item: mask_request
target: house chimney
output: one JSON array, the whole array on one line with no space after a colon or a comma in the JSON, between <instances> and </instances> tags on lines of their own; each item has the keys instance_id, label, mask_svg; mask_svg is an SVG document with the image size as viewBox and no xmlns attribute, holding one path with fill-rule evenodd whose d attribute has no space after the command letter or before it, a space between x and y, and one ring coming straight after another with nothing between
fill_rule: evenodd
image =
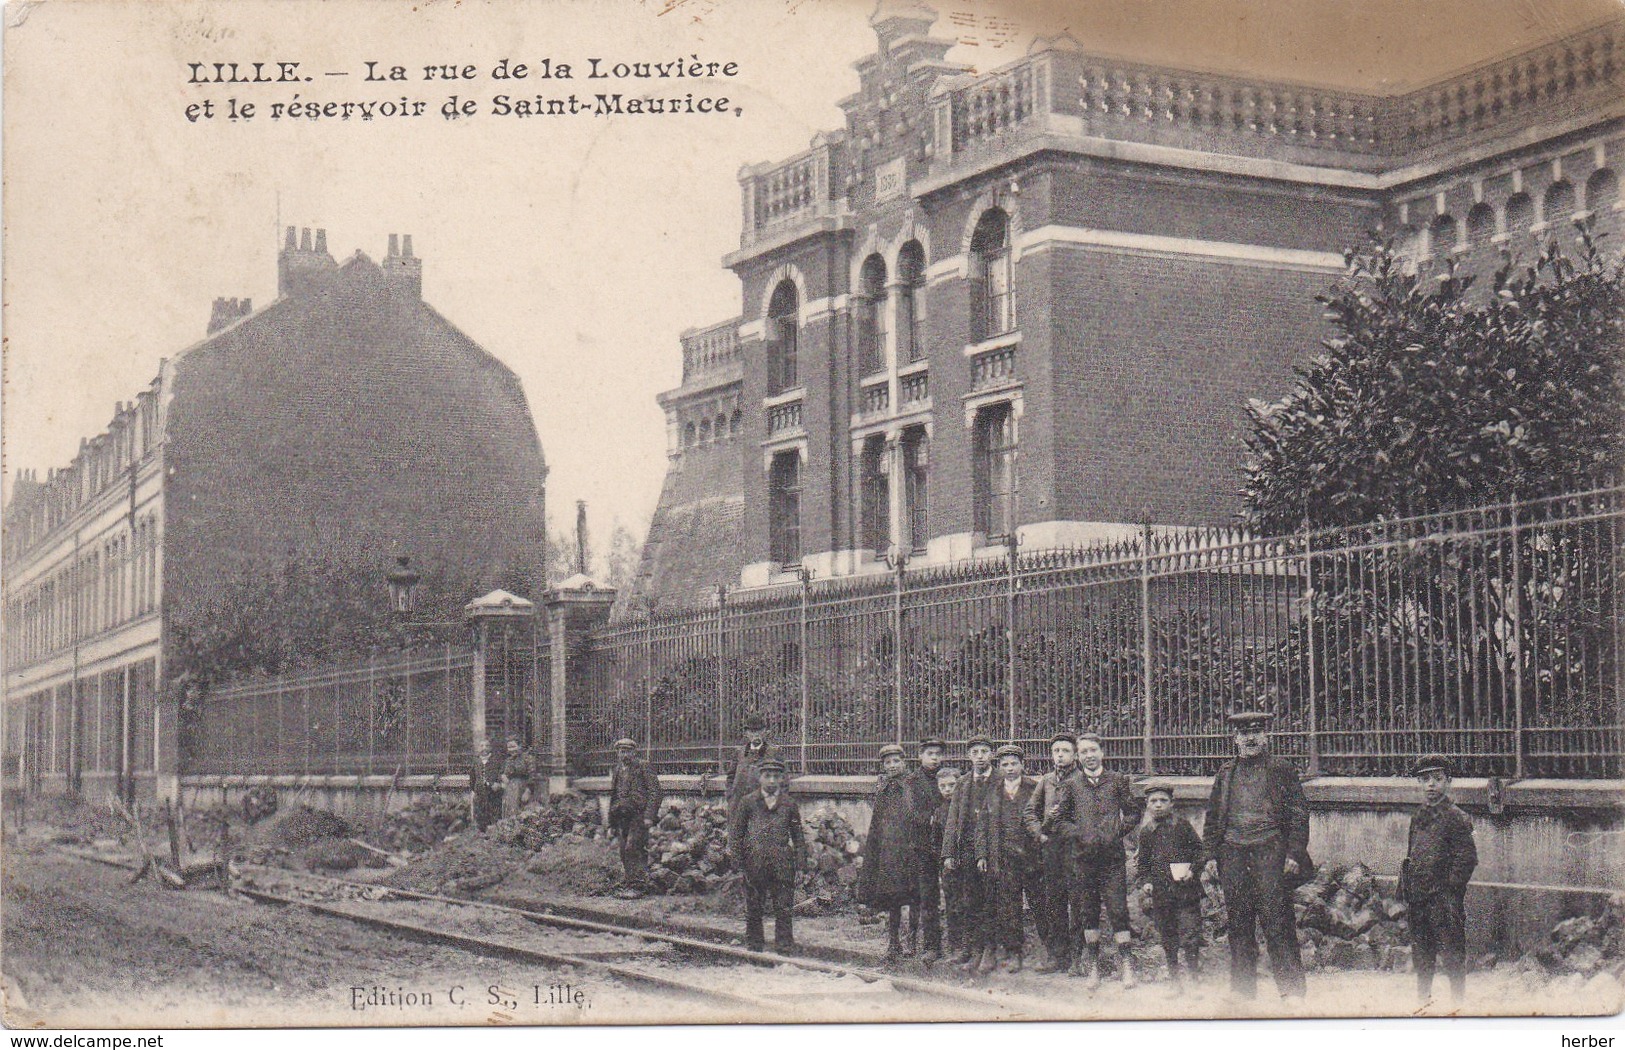
<instances>
[{"instance_id":1,"label":"house chimney","mask_svg":"<svg viewBox=\"0 0 1625 1050\"><path fill-rule=\"evenodd\" d=\"M314 243L311 228L299 228L296 240L296 227L289 226L286 231L284 247L278 258L278 296L286 297L302 294L322 278L336 271L337 264L328 253L325 229L316 229ZM247 299L240 308L239 317L249 312Z\"/></svg>"},{"instance_id":2,"label":"house chimney","mask_svg":"<svg viewBox=\"0 0 1625 1050\"><path fill-rule=\"evenodd\" d=\"M382 265L388 287L408 299L420 299L422 294L422 261L413 255L411 234L390 234L388 253Z\"/></svg>"},{"instance_id":3,"label":"house chimney","mask_svg":"<svg viewBox=\"0 0 1625 1050\"><path fill-rule=\"evenodd\" d=\"M251 312L251 299L215 298L206 334L211 334L234 323Z\"/></svg>"},{"instance_id":4,"label":"house chimney","mask_svg":"<svg viewBox=\"0 0 1625 1050\"><path fill-rule=\"evenodd\" d=\"M585 500L577 500L576 539L576 573L584 576L587 572L587 548L586 533L587 517Z\"/></svg>"}]
</instances>

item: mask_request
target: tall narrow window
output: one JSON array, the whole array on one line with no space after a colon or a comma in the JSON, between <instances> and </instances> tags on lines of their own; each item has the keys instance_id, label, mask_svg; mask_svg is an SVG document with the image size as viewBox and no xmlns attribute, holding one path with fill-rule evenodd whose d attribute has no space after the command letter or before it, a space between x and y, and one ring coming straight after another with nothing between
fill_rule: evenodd
<instances>
[{"instance_id":1,"label":"tall narrow window","mask_svg":"<svg viewBox=\"0 0 1625 1050\"><path fill-rule=\"evenodd\" d=\"M869 255L861 268L858 301L856 305L856 347L859 376L865 376L884 370L885 364L886 266L880 255Z\"/></svg>"},{"instance_id":2,"label":"tall narrow window","mask_svg":"<svg viewBox=\"0 0 1625 1050\"><path fill-rule=\"evenodd\" d=\"M799 562L801 558L800 516L801 488L800 455L794 450L775 455L771 462L769 478L770 542L770 559L781 565L791 565Z\"/></svg>"},{"instance_id":3,"label":"tall narrow window","mask_svg":"<svg viewBox=\"0 0 1625 1050\"><path fill-rule=\"evenodd\" d=\"M798 384L797 376L798 296L794 284L787 280L781 282L775 290L770 301L767 323L768 345L768 392L770 396L795 388Z\"/></svg>"},{"instance_id":4,"label":"tall narrow window","mask_svg":"<svg viewBox=\"0 0 1625 1050\"><path fill-rule=\"evenodd\" d=\"M897 338L897 355L900 363L911 363L924 358L924 350L919 333L919 297L924 285L924 255L918 241L909 241L901 250L898 257Z\"/></svg>"},{"instance_id":5,"label":"tall narrow window","mask_svg":"<svg viewBox=\"0 0 1625 1050\"><path fill-rule=\"evenodd\" d=\"M971 247L972 310L971 327L971 342L979 342L1011 330L1014 326L1012 283L1012 263L1010 249L1008 216L1000 209L994 208L983 214L973 235Z\"/></svg>"},{"instance_id":6,"label":"tall narrow window","mask_svg":"<svg viewBox=\"0 0 1625 1050\"><path fill-rule=\"evenodd\" d=\"M926 430L922 425L905 429L901 439L901 455L904 478L903 507L904 544L914 550L924 549L928 538L926 509L928 476L928 442Z\"/></svg>"},{"instance_id":7,"label":"tall narrow window","mask_svg":"<svg viewBox=\"0 0 1625 1050\"><path fill-rule=\"evenodd\" d=\"M1015 525L1016 461L1016 438L1014 418L1009 402L982 408L975 418L974 449L976 531L983 533L990 542L1008 537Z\"/></svg>"},{"instance_id":8,"label":"tall narrow window","mask_svg":"<svg viewBox=\"0 0 1625 1050\"><path fill-rule=\"evenodd\" d=\"M862 447L860 469L860 486L861 504L860 511L861 547L881 552L890 545L890 495L886 466L886 445L884 435L874 435L865 440Z\"/></svg>"}]
</instances>

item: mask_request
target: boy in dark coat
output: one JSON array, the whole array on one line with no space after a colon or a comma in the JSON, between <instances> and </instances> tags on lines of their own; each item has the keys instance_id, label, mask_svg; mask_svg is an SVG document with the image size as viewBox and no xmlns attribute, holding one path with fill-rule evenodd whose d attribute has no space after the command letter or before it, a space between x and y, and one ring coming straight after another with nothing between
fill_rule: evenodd
<instances>
[{"instance_id":1,"label":"boy in dark coat","mask_svg":"<svg viewBox=\"0 0 1625 1050\"><path fill-rule=\"evenodd\" d=\"M1051 737L1049 746L1054 769L1041 777L1028 803L1026 821L1029 837L1037 844L1039 895L1035 916L1038 935L1047 956L1034 970L1040 974L1067 970L1071 961L1071 929L1069 891L1071 880L1071 842L1045 825L1047 816L1060 799L1061 784L1077 774L1077 735L1062 730Z\"/></svg>"},{"instance_id":2,"label":"boy in dark coat","mask_svg":"<svg viewBox=\"0 0 1625 1050\"><path fill-rule=\"evenodd\" d=\"M912 938L906 953L900 939L902 913L905 906L909 908L913 920L918 910L913 808L903 749L899 744L886 744L880 750L881 772L873 794L870 826L864 843L857 887L858 900L874 909L888 911L888 944L886 960L894 963L903 955L912 955L915 947Z\"/></svg>"},{"instance_id":3,"label":"boy in dark coat","mask_svg":"<svg viewBox=\"0 0 1625 1050\"><path fill-rule=\"evenodd\" d=\"M1464 898L1468 882L1478 863L1471 819L1450 800L1451 765L1443 755L1424 755L1412 772L1421 782L1424 802L1413 815L1409 829L1407 857L1402 866L1401 893L1407 904L1419 1001L1430 1002L1437 960L1441 953L1454 1000L1459 1003L1465 994L1466 971Z\"/></svg>"},{"instance_id":4,"label":"boy in dark coat","mask_svg":"<svg viewBox=\"0 0 1625 1050\"><path fill-rule=\"evenodd\" d=\"M1058 803L1053 806L1052 825L1073 843L1072 913L1082 941L1070 972L1085 975L1088 990L1098 988L1102 908L1113 930L1123 986L1135 986L1131 955L1126 951L1132 937L1127 902L1127 879L1124 840L1139 823L1140 808L1126 776L1103 768L1104 754L1099 736L1091 733L1079 736L1080 772L1064 783Z\"/></svg>"},{"instance_id":5,"label":"boy in dark coat","mask_svg":"<svg viewBox=\"0 0 1625 1050\"><path fill-rule=\"evenodd\" d=\"M1149 819L1138 831L1137 873L1150 900L1150 910L1165 952L1170 977L1176 986L1181 983L1180 952L1184 952L1187 973L1198 975L1202 929L1200 872L1203 860L1203 844L1187 819L1174 811L1172 786L1154 781L1144 789Z\"/></svg>"},{"instance_id":6,"label":"boy in dark coat","mask_svg":"<svg viewBox=\"0 0 1625 1050\"><path fill-rule=\"evenodd\" d=\"M765 949L764 910L771 902L775 921L775 947L780 950L793 949L792 911L797 874L805 865L806 848L801 817L796 802L784 791L785 765L776 759L768 759L758 766L759 786L755 792L739 800L730 818L729 849L744 876L746 900L746 942L751 951Z\"/></svg>"},{"instance_id":7,"label":"boy in dark coat","mask_svg":"<svg viewBox=\"0 0 1625 1050\"><path fill-rule=\"evenodd\" d=\"M962 932L961 952L956 960L968 969L985 967L984 972L994 966L994 952L989 940L991 895L986 874L977 870L977 830L983 819L995 782L992 769L993 745L986 736L973 736L966 745L971 769L957 782L945 823L942 847L943 871L958 913L954 920Z\"/></svg>"},{"instance_id":8,"label":"boy in dark coat","mask_svg":"<svg viewBox=\"0 0 1625 1050\"><path fill-rule=\"evenodd\" d=\"M978 869L990 879L993 891L991 940L1007 961L1007 972L1016 973L1022 970L1024 941L1023 898L1037 902L1037 885L1034 877L1039 875L1025 821L1027 807L1036 787L1036 780L1023 775L1023 755L1021 747L1008 743L996 751L999 779L993 790L978 838ZM984 974L992 967L978 967Z\"/></svg>"},{"instance_id":9,"label":"boy in dark coat","mask_svg":"<svg viewBox=\"0 0 1625 1050\"><path fill-rule=\"evenodd\" d=\"M937 770L938 805L930 815L930 848L929 867L932 886L939 888L942 904L944 949L948 955L957 955L966 945L963 927L963 909L959 900L957 884L950 878L942 874L942 848L951 800L961 776L959 768L945 765ZM933 957L929 951L922 961L935 962L941 955Z\"/></svg>"},{"instance_id":10,"label":"boy in dark coat","mask_svg":"<svg viewBox=\"0 0 1625 1050\"><path fill-rule=\"evenodd\" d=\"M469 778L473 819L478 830L483 832L500 816L501 804L501 794L499 784L501 765L495 759L491 743L485 740L481 745L479 755L470 771Z\"/></svg>"},{"instance_id":11,"label":"boy in dark coat","mask_svg":"<svg viewBox=\"0 0 1625 1050\"><path fill-rule=\"evenodd\" d=\"M762 763L771 760L782 761L783 757L778 746L768 740L765 720L759 715L753 713L744 720L745 742L736 752L732 768L727 771L726 795L728 811L731 815L740 800L756 793L759 785L759 773Z\"/></svg>"},{"instance_id":12,"label":"boy in dark coat","mask_svg":"<svg viewBox=\"0 0 1625 1050\"><path fill-rule=\"evenodd\" d=\"M942 926L940 904L940 853L941 821L937 813L947 805L938 787L938 776L946 750L946 743L938 739L928 738L919 743L919 766L905 779L908 787L913 826L914 868L917 907L911 908L908 935L903 954L910 955L917 949L920 930L923 925L925 942L921 961L928 965L940 959L942 948Z\"/></svg>"}]
</instances>

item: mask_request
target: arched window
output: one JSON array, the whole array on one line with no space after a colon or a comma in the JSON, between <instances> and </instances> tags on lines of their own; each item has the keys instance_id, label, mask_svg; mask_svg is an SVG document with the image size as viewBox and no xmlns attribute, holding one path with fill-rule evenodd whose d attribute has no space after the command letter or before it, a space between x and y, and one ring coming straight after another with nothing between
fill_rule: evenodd
<instances>
[{"instance_id":1,"label":"arched window","mask_svg":"<svg viewBox=\"0 0 1625 1050\"><path fill-rule=\"evenodd\" d=\"M1472 252L1488 247L1495 232L1495 219L1494 212L1490 205L1483 203L1478 203L1470 211L1467 218L1467 233L1469 248Z\"/></svg>"},{"instance_id":2,"label":"arched window","mask_svg":"<svg viewBox=\"0 0 1625 1050\"><path fill-rule=\"evenodd\" d=\"M1534 212L1532 200L1528 194L1520 192L1509 198L1505 207L1505 226L1510 238L1516 239L1527 235L1534 220Z\"/></svg>"},{"instance_id":3,"label":"arched window","mask_svg":"<svg viewBox=\"0 0 1625 1050\"><path fill-rule=\"evenodd\" d=\"M1589 213L1588 228L1595 235L1599 233L1610 235L1601 247L1607 250L1617 250L1619 246L1616 240L1620 227L1619 214L1615 209L1618 199L1618 182L1616 174L1610 169L1602 168L1593 173L1587 181L1585 188L1585 207Z\"/></svg>"},{"instance_id":4,"label":"arched window","mask_svg":"<svg viewBox=\"0 0 1625 1050\"><path fill-rule=\"evenodd\" d=\"M898 363L911 363L924 358L924 349L919 334L920 307L919 298L924 285L924 253L918 241L908 241L898 254L897 343Z\"/></svg>"},{"instance_id":5,"label":"arched window","mask_svg":"<svg viewBox=\"0 0 1625 1050\"><path fill-rule=\"evenodd\" d=\"M798 349L797 345L799 304L795 285L788 280L780 283L774 291L769 304L767 323L767 362L768 368L767 385L769 396L795 388L798 384L797 373Z\"/></svg>"},{"instance_id":6,"label":"arched window","mask_svg":"<svg viewBox=\"0 0 1625 1050\"><path fill-rule=\"evenodd\" d=\"M1458 248L1458 236L1456 219L1447 213L1436 217L1430 227L1430 241L1432 253L1437 261L1441 262Z\"/></svg>"},{"instance_id":7,"label":"arched window","mask_svg":"<svg viewBox=\"0 0 1625 1050\"><path fill-rule=\"evenodd\" d=\"M1559 180L1547 189L1543 199L1543 220L1554 232L1568 224L1577 208L1575 192L1572 184L1564 180Z\"/></svg>"},{"instance_id":8,"label":"arched window","mask_svg":"<svg viewBox=\"0 0 1625 1050\"><path fill-rule=\"evenodd\" d=\"M872 254L864 262L860 272L858 293L855 311L856 349L859 376L866 376L883 370L885 366L886 266L879 254Z\"/></svg>"},{"instance_id":9,"label":"arched window","mask_svg":"<svg viewBox=\"0 0 1625 1050\"><path fill-rule=\"evenodd\" d=\"M1011 259L1008 216L1002 209L994 208L984 213L978 223L971 241L971 342L980 342L1011 330L1014 326Z\"/></svg>"},{"instance_id":10,"label":"arched window","mask_svg":"<svg viewBox=\"0 0 1625 1050\"><path fill-rule=\"evenodd\" d=\"M915 550L924 549L928 538L926 509L928 477L928 438L925 426L915 426L904 430L900 444L904 477L902 526L904 530L903 544Z\"/></svg>"}]
</instances>

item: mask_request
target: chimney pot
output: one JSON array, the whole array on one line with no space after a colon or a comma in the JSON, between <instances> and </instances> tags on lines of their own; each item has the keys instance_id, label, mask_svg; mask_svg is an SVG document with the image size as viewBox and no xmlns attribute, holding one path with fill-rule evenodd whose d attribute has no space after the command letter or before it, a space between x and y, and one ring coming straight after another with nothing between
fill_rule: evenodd
<instances>
[{"instance_id":1,"label":"chimney pot","mask_svg":"<svg viewBox=\"0 0 1625 1050\"><path fill-rule=\"evenodd\" d=\"M311 228L301 228L300 246L300 250L308 252L313 250L312 245L311 232Z\"/></svg>"},{"instance_id":2,"label":"chimney pot","mask_svg":"<svg viewBox=\"0 0 1625 1050\"><path fill-rule=\"evenodd\" d=\"M398 235L393 233L388 236L388 244L387 257L392 258L397 257L399 253Z\"/></svg>"},{"instance_id":3,"label":"chimney pot","mask_svg":"<svg viewBox=\"0 0 1625 1050\"><path fill-rule=\"evenodd\" d=\"M246 316L252 312L252 298L242 298L240 313L242 316Z\"/></svg>"},{"instance_id":4,"label":"chimney pot","mask_svg":"<svg viewBox=\"0 0 1625 1050\"><path fill-rule=\"evenodd\" d=\"M285 250L294 250L296 247L296 227L292 226L286 227L285 246Z\"/></svg>"},{"instance_id":5,"label":"chimney pot","mask_svg":"<svg viewBox=\"0 0 1625 1050\"><path fill-rule=\"evenodd\" d=\"M403 236L402 255L407 258L413 258L412 234L406 234Z\"/></svg>"},{"instance_id":6,"label":"chimney pot","mask_svg":"<svg viewBox=\"0 0 1625 1050\"><path fill-rule=\"evenodd\" d=\"M327 252L326 233L325 229L319 228L316 231L315 248L316 252L326 254Z\"/></svg>"}]
</instances>

